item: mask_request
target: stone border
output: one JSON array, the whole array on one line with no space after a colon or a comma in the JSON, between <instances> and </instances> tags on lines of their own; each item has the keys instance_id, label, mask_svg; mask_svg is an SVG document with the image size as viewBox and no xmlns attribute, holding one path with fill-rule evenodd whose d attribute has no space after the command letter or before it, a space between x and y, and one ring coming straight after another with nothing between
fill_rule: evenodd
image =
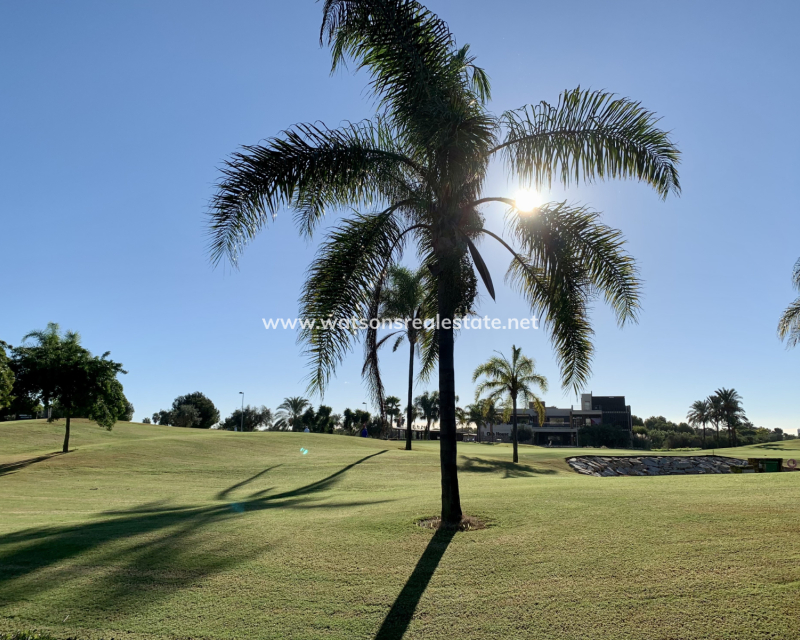
<instances>
[{"instance_id":1,"label":"stone border","mask_svg":"<svg viewBox=\"0 0 800 640\"><path fill-rule=\"evenodd\" d=\"M626 476L694 475L705 474L722 474L731 473L731 467L746 467L749 463L745 460L713 455L691 456L577 456L566 458L566 462L577 473L599 477Z\"/></svg>"}]
</instances>

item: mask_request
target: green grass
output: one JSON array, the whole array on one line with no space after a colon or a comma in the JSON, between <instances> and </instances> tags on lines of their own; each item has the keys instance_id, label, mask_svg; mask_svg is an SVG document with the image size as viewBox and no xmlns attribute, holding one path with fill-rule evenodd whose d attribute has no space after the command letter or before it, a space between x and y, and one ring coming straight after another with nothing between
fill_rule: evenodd
<instances>
[{"instance_id":1,"label":"green grass","mask_svg":"<svg viewBox=\"0 0 800 640\"><path fill-rule=\"evenodd\" d=\"M401 443L314 434L212 432L123 423L110 432L79 420L73 430L73 452L58 456L64 426L35 422L0 423L0 632L34 628L60 638L392 638L474 638L599 639L792 638L800 635L800 543L800 473L700 476L595 478L569 472L564 456L598 451L521 447L520 465L510 464L510 445L460 444L461 488L464 511L489 521L488 529L451 535L416 527L415 520L438 513L438 443L415 443L415 452L401 451ZM719 452L741 456L800 457L800 441Z\"/></svg>"}]
</instances>

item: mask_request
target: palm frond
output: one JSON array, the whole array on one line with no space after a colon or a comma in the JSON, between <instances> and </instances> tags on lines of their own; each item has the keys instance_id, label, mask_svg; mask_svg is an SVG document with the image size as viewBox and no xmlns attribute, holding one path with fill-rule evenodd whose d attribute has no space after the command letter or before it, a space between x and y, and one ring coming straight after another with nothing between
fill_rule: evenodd
<instances>
[{"instance_id":1,"label":"palm frond","mask_svg":"<svg viewBox=\"0 0 800 640\"><path fill-rule=\"evenodd\" d=\"M565 256L559 262L559 272L554 276L547 276L542 268L536 266L520 255L510 264L505 280L526 298L533 312L541 319L543 328L548 330L560 366L563 389L571 388L577 393L588 380L591 370L591 361L594 350L592 339L594 333L588 320L589 304L591 298L589 282L582 270Z\"/></svg>"},{"instance_id":2,"label":"palm frond","mask_svg":"<svg viewBox=\"0 0 800 640\"><path fill-rule=\"evenodd\" d=\"M225 257L235 264L243 248L284 206L293 208L302 233L311 233L327 208L401 201L414 193L408 177L415 169L414 163L393 145L392 138L381 123L365 122L333 130L322 125L301 124L260 145L246 147L229 158L222 169L223 179L218 185L210 206L208 228L211 259L215 264Z\"/></svg>"},{"instance_id":3,"label":"palm frond","mask_svg":"<svg viewBox=\"0 0 800 640\"><path fill-rule=\"evenodd\" d=\"M583 90L579 87L562 93L556 106L544 102L504 113L501 120L507 132L506 140L491 152L502 150L507 166L523 180L539 186L551 186L554 178L566 186L571 184L609 178L632 178L648 183L665 199L669 193L680 194L680 187L677 167L681 154L666 132L657 127L659 119L639 103L607 92Z\"/></svg>"},{"instance_id":4,"label":"palm frond","mask_svg":"<svg viewBox=\"0 0 800 640\"><path fill-rule=\"evenodd\" d=\"M800 341L800 298L798 298L785 310L781 317L778 329L778 335L781 340L787 340L787 347L795 347Z\"/></svg>"},{"instance_id":5,"label":"palm frond","mask_svg":"<svg viewBox=\"0 0 800 640\"><path fill-rule=\"evenodd\" d=\"M352 319L366 318L376 285L385 275L387 261L393 261L393 253L402 251L401 229L391 209L378 214L366 215L360 214L346 220L330 233L311 266L301 297L301 316L308 321L313 321L313 327L306 326L300 333L299 341L305 344L312 371L309 377L309 390L322 393L336 365L340 363L357 338L357 333L352 330Z\"/></svg>"},{"instance_id":6,"label":"palm frond","mask_svg":"<svg viewBox=\"0 0 800 640\"><path fill-rule=\"evenodd\" d=\"M535 264L542 267L548 278L557 277L564 255L569 256L569 261L578 265L594 290L599 291L615 313L621 327L628 321L635 321L640 307L639 303L641 284L634 259L624 251L625 240L621 232L599 223L599 214L585 207L571 206L562 202L545 204L530 215L522 215L514 210L509 211L506 217L507 226L521 248L521 252Z\"/></svg>"}]
</instances>

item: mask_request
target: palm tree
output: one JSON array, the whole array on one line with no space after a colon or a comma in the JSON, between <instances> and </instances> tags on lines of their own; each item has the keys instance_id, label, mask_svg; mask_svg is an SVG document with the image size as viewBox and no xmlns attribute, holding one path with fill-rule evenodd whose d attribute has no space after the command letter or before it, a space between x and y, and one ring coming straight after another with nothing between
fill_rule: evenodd
<instances>
[{"instance_id":1,"label":"palm tree","mask_svg":"<svg viewBox=\"0 0 800 640\"><path fill-rule=\"evenodd\" d=\"M794 302L790 304L781 317L778 328L778 335L781 340L787 339L787 347L795 347L800 341L800 298L797 298ZM800 292L800 258L794 265L792 277L792 285Z\"/></svg>"},{"instance_id":2,"label":"palm tree","mask_svg":"<svg viewBox=\"0 0 800 640\"><path fill-rule=\"evenodd\" d=\"M715 446L719 447L719 424L724 418L722 403L721 399L717 395L713 394L706 399L709 407L709 422L714 424L716 435L715 434L716 442Z\"/></svg>"},{"instance_id":3,"label":"palm tree","mask_svg":"<svg viewBox=\"0 0 800 640\"><path fill-rule=\"evenodd\" d=\"M481 413L484 425L489 427L490 435L490 440L493 444L495 441L495 435L493 429L494 425L498 423L502 418L503 412L498 409L493 399L487 398L482 400L479 404L481 408Z\"/></svg>"},{"instance_id":4,"label":"palm tree","mask_svg":"<svg viewBox=\"0 0 800 640\"><path fill-rule=\"evenodd\" d=\"M440 395L438 391L434 391L430 393L426 391L418 397L414 399L414 403L420 416L426 420L425 435L425 439L429 439L431 423L440 419Z\"/></svg>"},{"instance_id":5,"label":"palm tree","mask_svg":"<svg viewBox=\"0 0 800 640\"><path fill-rule=\"evenodd\" d=\"M711 421L711 414L712 408L709 400L698 400L692 404L688 413L687 414L687 418L690 424L696 428L698 424L702 426L703 440L703 445L705 448L706 438L706 424Z\"/></svg>"},{"instance_id":6,"label":"palm tree","mask_svg":"<svg viewBox=\"0 0 800 640\"><path fill-rule=\"evenodd\" d=\"M391 339L395 338L393 351L397 350L404 340L408 340L409 348L407 429L405 450L411 450L413 417L410 408L412 406L415 353L421 353L423 364L420 374L420 379L427 380L435 362L435 344L432 339L432 331L419 324L436 313L431 311L432 304L429 293L424 285L425 271L421 269L414 272L402 266L392 265L388 271L386 284L382 289L376 320L385 321L399 321L403 327L378 339L377 322L368 328L365 343L365 361L362 372L367 382L376 405L384 412L383 387L379 366L378 350Z\"/></svg>"},{"instance_id":7,"label":"palm tree","mask_svg":"<svg viewBox=\"0 0 800 640\"><path fill-rule=\"evenodd\" d=\"M294 425L299 422L304 412L311 404L309 400L303 397L288 397L277 407L276 414L276 425L283 430L294 429Z\"/></svg>"},{"instance_id":8,"label":"palm tree","mask_svg":"<svg viewBox=\"0 0 800 640\"><path fill-rule=\"evenodd\" d=\"M533 402L539 416L540 425L544 423L545 417L544 405L540 398L534 393L532 387L537 387L546 393L548 387L546 377L536 373L534 360L521 354L521 349L512 344L512 352L510 360L500 353L477 367L473 373L472 382L476 382L482 376L486 378L476 388L476 400L486 393L491 400L497 402L510 400L511 404L513 462L518 463L518 435L517 401L520 397L527 402Z\"/></svg>"},{"instance_id":9,"label":"palm tree","mask_svg":"<svg viewBox=\"0 0 800 640\"><path fill-rule=\"evenodd\" d=\"M400 412L399 406L401 401L399 397L394 396L390 396L385 399L385 411L387 415L389 415L391 423L394 424L397 416Z\"/></svg>"},{"instance_id":10,"label":"palm tree","mask_svg":"<svg viewBox=\"0 0 800 640\"><path fill-rule=\"evenodd\" d=\"M483 413L483 403L476 402L467 406L465 410L467 423L473 423L476 427L476 442L481 443L481 428L486 425Z\"/></svg>"},{"instance_id":11,"label":"palm tree","mask_svg":"<svg viewBox=\"0 0 800 640\"><path fill-rule=\"evenodd\" d=\"M322 321L375 318L388 269L411 243L430 275L439 324L436 334L441 415L440 456L443 522L454 523L462 517L457 472L453 319L475 302L477 272L494 298L492 278L476 244L484 235L494 239L511 253L508 279L521 292L552 337L565 389L580 390L590 375L593 346L588 311L595 296L601 296L612 308L620 325L637 318L640 284L633 259L625 251L622 233L599 223L599 213L561 201L532 209L507 197L484 197L482 192L491 160L501 158L511 176L524 187L549 187L554 180L565 186L607 178L633 178L650 185L664 198L680 191L677 169L679 152L654 115L637 102L608 93L577 88L563 92L555 104L541 103L496 115L489 112L490 82L466 45L458 48L447 24L415 0L325 0L320 41L331 46L334 71L349 59L369 73L378 111L374 119L331 129L322 124L300 124L261 144L245 147L228 159L210 209L210 257L215 264L224 257L235 265L245 245L285 206L293 210L302 234L312 235L327 211L356 207L365 210L341 221L328 235L310 269L301 298L301 314L310 323L300 332L311 364L310 390L322 393L335 369L362 334L344 322L331 326ZM507 227L512 244L485 227L481 205L498 202L507 206Z\"/></svg>"},{"instance_id":12,"label":"palm tree","mask_svg":"<svg viewBox=\"0 0 800 640\"><path fill-rule=\"evenodd\" d=\"M730 389L722 388L715 391L715 395L718 401L721 416L725 423L728 429L729 441L729 446L738 446L737 439L736 428L746 416L742 406L742 398L735 389Z\"/></svg>"}]
</instances>

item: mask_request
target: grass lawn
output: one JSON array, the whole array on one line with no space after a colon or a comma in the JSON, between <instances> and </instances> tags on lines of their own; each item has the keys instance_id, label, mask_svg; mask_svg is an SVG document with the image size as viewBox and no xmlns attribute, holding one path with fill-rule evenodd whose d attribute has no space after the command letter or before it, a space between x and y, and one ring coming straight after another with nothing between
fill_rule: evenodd
<instances>
[{"instance_id":1,"label":"grass lawn","mask_svg":"<svg viewBox=\"0 0 800 640\"><path fill-rule=\"evenodd\" d=\"M598 451L521 446L520 465L512 465L510 445L459 444L462 504L466 512L489 521L488 529L451 535L419 528L414 521L438 513L438 442L414 442L415 452L402 451L402 443L303 433L230 433L122 423L109 432L79 420L73 428L72 453L59 455L64 425L30 422L0 423L0 631L35 628L57 637L100 638L407 638L664 639L795 638L800 636L800 473L598 478L571 473L563 457ZM800 457L800 441L721 451L723 455Z\"/></svg>"}]
</instances>

